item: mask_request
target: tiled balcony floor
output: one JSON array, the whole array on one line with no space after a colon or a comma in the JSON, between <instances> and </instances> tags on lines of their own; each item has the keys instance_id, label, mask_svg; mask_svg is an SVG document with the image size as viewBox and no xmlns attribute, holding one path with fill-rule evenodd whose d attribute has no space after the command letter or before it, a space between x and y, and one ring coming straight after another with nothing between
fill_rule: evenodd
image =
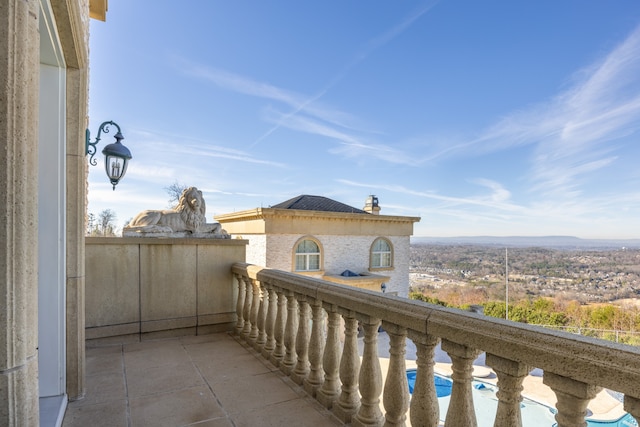
<instances>
[{"instance_id":1,"label":"tiled balcony floor","mask_svg":"<svg viewBox=\"0 0 640 427\"><path fill-rule=\"evenodd\" d=\"M86 348L86 399L69 403L62 427L106 427L173 426L221 427L286 426L332 426L341 425L333 416L287 377L255 354L247 346L226 333Z\"/></svg>"}]
</instances>

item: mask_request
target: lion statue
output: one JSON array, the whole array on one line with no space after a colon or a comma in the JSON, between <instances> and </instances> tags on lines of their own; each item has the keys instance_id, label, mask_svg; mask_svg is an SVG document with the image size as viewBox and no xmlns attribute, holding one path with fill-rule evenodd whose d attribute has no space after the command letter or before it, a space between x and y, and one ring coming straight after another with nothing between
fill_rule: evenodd
<instances>
[{"instance_id":1,"label":"lion statue","mask_svg":"<svg viewBox=\"0 0 640 427\"><path fill-rule=\"evenodd\" d=\"M189 187L184 190L181 195L176 209L162 210L145 210L136 215L123 230L123 235L131 235L151 233L180 233L189 232L192 234L212 233L226 236L219 223L206 223L205 213L206 211L206 205L201 191L194 187Z\"/></svg>"}]
</instances>

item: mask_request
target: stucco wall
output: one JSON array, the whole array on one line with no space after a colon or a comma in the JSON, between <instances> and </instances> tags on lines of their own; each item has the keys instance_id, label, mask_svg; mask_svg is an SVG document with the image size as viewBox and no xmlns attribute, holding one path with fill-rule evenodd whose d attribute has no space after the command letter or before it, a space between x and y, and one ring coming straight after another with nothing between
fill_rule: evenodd
<instances>
[{"instance_id":1,"label":"stucco wall","mask_svg":"<svg viewBox=\"0 0 640 427\"><path fill-rule=\"evenodd\" d=\"M356 273L367 272L389 276L390 280L386 284L388 293L397 292L399 296L408 297L409 283L409 255L410 245L408 236L347 236L325 235L313 235L322 245L322 250L324 274L339 274L348 269ZM266 243L266 267L292 272L293 266L293 247L302 236L297 234L283 234L279 235L268 235ZM394 260L392 269L383 269L369 270L369 253L372 243L379 237L385 237L392 242ZM253 246L253 239L260 236L246 236Z\"/></svg>"},{"instance_id":2,"label":"stucco wall","mask_svg":"<svg viewBox=\"0 0 640 427\"><path fill-rule=\"evenodd\" d=\"M230 329L236 320L235 309L237 291L231 271L231 265L236 262L245 262L246 240L199 239L106 238L86 238L86 340L96 339L123 341L193 334L201 334Z\"/></svg>"},{"instance_id":3,"label":"stucco wall","mask_svg":"<svg viewBox=\"0 0 640 427\"><path fill-rule=\"evenodd\" d=\"M267 259L266 254L266 241L267 239L265 235L252 235L248 236L242 236L249 240L249 243L247 247L247 251L246 255L247 263L249 263L261 266L266 266Z\"/></svg>"}]
</instances>

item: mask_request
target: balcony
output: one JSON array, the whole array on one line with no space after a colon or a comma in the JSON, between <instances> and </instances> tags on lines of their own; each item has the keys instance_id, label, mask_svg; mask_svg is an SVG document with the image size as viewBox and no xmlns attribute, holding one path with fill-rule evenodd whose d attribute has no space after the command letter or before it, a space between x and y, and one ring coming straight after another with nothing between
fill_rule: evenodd
<instances>
[{"instance_id":1,"label":"balcony","mask_svg":"<svg viewBox=\"0 0 640 427\"><path fill-rule=\"evenodd\" d=\"M236 289L236 320L231 335L222 333L87 349L87 399L70 404L64 425L71 426L89 412L90 402L113 387L120 394L100 410L94 405L99 420L116 409L120 420L107 425L165 425L188 425L207 420L200 425L267 425L438 426L443 418L446 426L477 426L473 394L473 362L482 351L496 376L497 408L491 417L496 426L521 426L522 385L533 367L544 371L542 382L555 397L557 413L555 417L559 427L584 426L588 403L604 388L624 394L624 410L638 418L640 414L640 349L632 347L511 322L353 288L281 271L238 263L231 266ZM434 355L438 347L451 358L451 389L449 409L444 414L440 411L434 383ZM416 380L412 396L408 392L406 350L408 344L416 351ZM379 358L379 327L389 336L389 358ZM101 365L120 379L116 380L105 372L102 384Z\"/></svg>"}]
</instances>

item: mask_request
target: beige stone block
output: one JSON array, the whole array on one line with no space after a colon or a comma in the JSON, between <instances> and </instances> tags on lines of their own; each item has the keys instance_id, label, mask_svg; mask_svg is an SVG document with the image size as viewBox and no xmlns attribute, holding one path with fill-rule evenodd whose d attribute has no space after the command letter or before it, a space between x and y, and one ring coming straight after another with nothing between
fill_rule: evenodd
<instances>
[{"instance_id":1,"label":"beige stone block","mask_svg":"<svg viewBox=\"0 0 640 427\"><path fill-rule=\"evenodd\" d=\"M196 245L162 244L140 246L140 296L141 320L145 321L196 316L196 294L197 284L195 263L196 253Z\"/></svg>"},{"instance_id":2,"label":"beige stone block","mask_svg":"<svg viewBox=\"0 0 640 427\"><path fill-rule=\"evenodd\" d=\"M144 333L162 331L175 329L194 328L197 324L197 317L193 316L194 317L179 318L171 319L167 319L152 321L146 321L141 323L141 332Z\"/></svg>"},{"instance_id":3,"label":"beige stone block","mask_svg":"<svg viewBox=\"0 0 640 427\"><path fill-rule=\"evenodd\" d=\"M177 338L187 336L195 336L197 332L197 327L191 327L189 328L185 328L164 330L152 332L146 332L141 334L141 340L144 341L163 339L172 338Z\"/></svg>"},{"instance_id":4,"label":"beige stone block","mask_svg":"<svg viewBox=\"0 0 640 427\"><path fill-rule=\"evenodd\" d=\"M244 260L246 247L242 245L231 246L225 245L199 245L197 257L198 275L198 292L197 311L200 316L205 314L234 312L237 293L236 287L232 285L234 281L231 271L231 266L239 260Z\"/></svg>"},{"instance_id":5,"label":"beige stone block","mask_svg":"<svg viewBox=\"0 0 640 427\"><path fill-rule=\"evenodd\" d=\"M135 334L114 336L110 337L92 339L86 340L86 344L87 348L96 347L112 346L118 344L127 344L136 343L140 342L141 338L140 333Z\"/></svg>"},{"instance_id":6,"label":"beige stone block","mask_svg":"<svg viewBox=\"0 0 640 427\"><path fill-rule=\"evenodd\" d=\"M133 323L129 323L125 324L104 326L89 328L86 329L86 340L92 340L100 338L134 334L139 334L141 325L137 322Z\"/></svg>"},{"instance_id":7,"label":"beige stone block","mask_svg":"<svg viewBox=\"0 0 640 427\"><path fill-rule=\"evenodd\" d=\"M203 315L198 315L198 326L213 325L224 323L232 323L236 321L237 315L235 312L228 312L226 313L222 313Z\"/></svg>"},{"instance_id":8,"label":"beige stone block","mask_svg":"<svg viewBox=\"0 0 640 427\"><path fill-rule=\"evenodd\" d=\"M140 321L139 307L140 301L139 297L138 247L134 245L100 244L92 244L100 240L95 237L87 246L86 257L86 301L85 305L86 315L86 327L91 327L136 322Z\"/></svg>"}]
</instances>

